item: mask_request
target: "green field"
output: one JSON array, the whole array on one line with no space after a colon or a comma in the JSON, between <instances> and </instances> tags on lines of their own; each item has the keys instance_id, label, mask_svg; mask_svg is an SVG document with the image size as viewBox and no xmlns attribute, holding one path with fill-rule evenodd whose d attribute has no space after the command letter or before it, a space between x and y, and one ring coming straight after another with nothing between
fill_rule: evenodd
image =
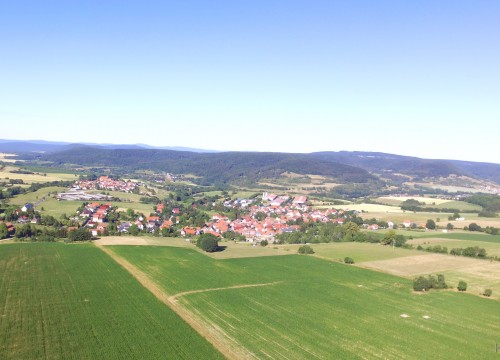
<instances>
[{"instance_id":1,"label":"green field","mask_svg":"<svg viewBox=\"0 0 500 360\"><path fill-rule=\"evenodd\" d=\"M451 291L432 292L420 295L412 293L410 280L312 257L299 255L244 259L215 260L193 250L163 247L122 247L110 247L117 254L135 265L162 286L165 292L176 297L180 304L201 318L224 339L244 347L258 358L297 359L324 358L347 359L381 358L388 359L498 359L493 346L500 338L500 302ZM202 289L210 291L183 293ZM251 284L260 286L235 288Z\"/></svg>"},{"instance_id":2,"label":"green field","mask_svg":"<svg viewBox=\"0 0 500 360\"><path fill-rule=\"evenodd\" d=\"M222 358L209 343L202 338L174 313L144 288L128 273L108 256L91 244L76 245L54 244L14 244L0 246L0 337L0 359L165 359L180 358L189 359Z\"/></svg>"},{"instance_id":3,"label":"green field","mask_svg":"<svg viewBox=\"0 0 500 360\"><path fill-rule=\"evenodd\" d=\"M46 187L38 190L34 192L24 193L26 194L21 194L9 200L10 204L20 205L21 206L27 203L35 203L45 197L48 201L48 194L56 192L63 192L67 189L63 187ZM43 206L43 202L41 202L39 207Z\"/></svg>"},{"instance_id":4,"label":"green field","mask_svg":"<svg viewBox=\"0 0 500 360\"><path fill-rule=\"evenodd\" d=\"M84 203L81 201L60 201L54 198L50 197L43 201L40 205L36 207L37 212L38 210L43 215L50 215L58 219L64 214L71 216L75 214L77 209Z\"/></svg>"},{"instance_id":5,"label":"green field","mask_svg":"<svg viewBox=\"0 0 500 360\"><path fill-rule=\"evenodd\" d=\"M393 248L390 246L384 246L379 244L348 242L338 242L340 243L317 244L310 245L316 253L314 255L342 262L346 256L353 258L355 262L361 262L396 258L408 256L413 256L422 254L422 252L417 250L410 250L398 248ZM282 245L277 248L287 249L291 252L296 253L301 245Z\"/></svg>"}]
</instances>

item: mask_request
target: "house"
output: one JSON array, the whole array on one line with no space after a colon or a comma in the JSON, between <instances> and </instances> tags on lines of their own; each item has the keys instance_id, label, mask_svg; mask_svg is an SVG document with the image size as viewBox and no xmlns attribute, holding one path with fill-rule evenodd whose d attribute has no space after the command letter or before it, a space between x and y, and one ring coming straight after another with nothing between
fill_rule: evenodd
<instances>
[{"instance_id":1,"label":"house","mask_svg":"<svg viewBox=\"0 0 500 360\"><path fill-rule=\"evenodd\" d=\"M403 221L403 225L405 228L409 228L411 225L411 221L409 220L405 220Z\"/></svg>"},{"instance_id":2,"label":"house","mask_svg":"<svg viewBox=\"0 0 500 360\"><path fill-rule=\"evenodd\" d=\"M378 230L379 228L380 227L376 224L372 224L371 226L370 224L367 228L367 230Z\"/></svg>"},{"instance_id":3,"label":"house","mask_svg":"<svg viewBox=\"0 0 500 360\"><path fill-rule=\"evenodd\" d=\"M11 236L15 234L15 230L16 230L14 225L10 222L6 222L5 224L7 228L7 232L8 236ZM4 222L0 220L0 223L2 223Z\"/></svg>"},{"instance_id":4,"label":"house","mask_svg":"<svg viewBox=\"0 0 500 360\"><path fill-rule=\"evenodd\" d=\"M262 196L262 199L265 201L272 201L276 199L277 197L277 195L268 193L266 192L264 192Z\"/></svg>"},{"instance_id":5,"label":"house","mask_svg":"<svg viewBox=\"0 0 500 360\"><path fill-rule=\"evenodd\" d=\"M134 224L136 225L138 229L142 231L143 229L144 231L144 225L141 220L137 220Z\"/></svg>"},{"instance_id":6,"label":"house","mask_svg":"<svg viewBox=\"0 0 500 360\"><path fill-rule=\"evenodd\" d=\"M21 208L22 212L26 212L30 210L33 210L34 208L33 204L29 203L27 203Z\"/></svg>"},{"instance_id":7,"label":"house","mask_svg":"<svg viewBox=\"0 0 500 360\"><path fill-rule=\"evenodd\" d=\"M293 199L293 204L297 206L300 205L304 205L306 203L307 199L305 196L298 196Z\"/></svg>"},{"instance_id":8,"label":"house","mask_svg":"<svg viewBox=\"0 0 500 360\"><path fill-rule=\"evenodd\" d=\"M122 233L128 233L128 231L131 225L130 222L125 222L123 223L119 226L118 231Z\"/></svg>"},{"instance_id":9,"label":"house","mask_svg":"<svg viewBox=\"0 0 500 360\"><path fill-rule=\"evenodd\" d=\"M200 228L191 227L187 226L188 227L184 227L181 231L181 235L183 236L190 235L198 235L200 230Z\"/></svg>"},{"instance_id":10,"label":"house","mask_svg":"<svg viewBox=\"0 0 500 360\"><path fill-rule=\"evenodd\" d=\"M166 220L161 224L160 229L164 229L169 228L173 225L173 222L170 220Z\"/></svg>"},{"instance_id":11,"label":"house","mask_svg":"<svg viewBox=\"0 0 500 360\"><path fill-rule=\"evenodd\" d=\"M164 207L165 207L163 203L159 203L156 208L156 212L160 214L163 212Z\"/></svg>"}]
</instances>

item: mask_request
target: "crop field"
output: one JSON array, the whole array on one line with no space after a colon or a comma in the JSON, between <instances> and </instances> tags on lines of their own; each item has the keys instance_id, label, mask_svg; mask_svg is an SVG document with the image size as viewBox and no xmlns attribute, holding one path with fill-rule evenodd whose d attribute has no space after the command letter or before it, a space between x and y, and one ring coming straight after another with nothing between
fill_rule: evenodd
<instances>
[{"instance_id":1,"label":"crop field","mask_svg":"<svg viewBox=\"0 0 500 360\"><path fill-rule=\"evenodd\" d=\"M0 246L0 328L0 359L166 359L173 358L195 359L223 358L220 354L172 311L138 283L134 278L107 255L91 244L74 245L56 244L14 244Z\"/></svg>"},{"instance_id":2,"label":"crop field","mask_svg":"<svg viewBox=\"0 0 500 360\"><path fill-rule=\"evenodd\" d=\"M290 255L291 253L280 247L271 247L253 246L249 243L243 242L223 241L219 241L219 246L224 250L216 252L204 254L215 259L223 259L267 256ZM180 247L192 249L199 251L197 247L186 238L166 237L142 236L113 236L103 237L94 242L99 245L121 245L144 246L163 246Z\"/></svg>"},{"instance_id":3,"label":"crop field","mask_svg":"<svg viewBox=\"0 0 500 360\"><path fill-rule=\"evenodd\" d=\"M368 213L404 213L399 207L377 204L366 204L356 204L336 205L330 206L337 209L349 210L364 211Z\"/></svg>"},{"instance_id":4,"label":"crop field","mask_svg":"<svg viewBox=\"0 0 500 360\"><path fill-rule=\"evenodd\" d=\"M4 153L0 153L0 162L9 163L15 163L13 162L20 161L15 158L17 156L16 154ZM6 158L8 157L15 157L13 158Z\"/></svg>"},{"instance_id":5,"label":"crop field","mask_svg":"<svg viewBox=\"0 0 500 360\"><path fill-rule=\"evenodd\" d=\"M78 176L74 174L62 173L47 173L43 172L32 174L24 174L12 173L9 171L16 170L20 169L17 167L11 166L7 166L0 170L0 181L4 181L6 179L19 179L23 180L25 184L38 183L43 183L47 182L58 181L77 180Z\"/></svg>"},{"instance_id":6,"label":"crop field","mask_svg":"<svg viewBox=\"0 0 500 360\"><path fill-rule=\"evenodd\" d=\"M113 252L129 261L160 285L165 292L183 307L198 317L222 339L234 346L240 346L257 358L294 359L326 358L345 359L359 358L414 359L446 358L455 359L498 359L493 347L500 334L500 302L452 291L437 291L419 295L412 293L410 280L308 256L300 255L243 259L215 260L193 250L167 247L122 247L111 247Z\"/></svg>"},{"instance_id":7,"label":"crop field","mask_svg":"<svg viewBox=\"0 0 500 360\"><path fill-rule=\"evenodd\" d=\"M438 217L441 221L441 226L444 222L444 227L449 222L454 223L451 221L447 221L448 216L453 215L450 213L422 212L416 212L392 211L386 210L388 211L369 211L365 213L361 213L360 216L365 219L374 218L386 221L391 221L397 224L402 224L405 220L409 220L418 224L424 224L429 219L433 219L435 222ZM477 218L477 214L467 214L467 220L460 222L462 227L466 225L475 220L469 220L468 218Z\"/></svg>"}]
</instances>

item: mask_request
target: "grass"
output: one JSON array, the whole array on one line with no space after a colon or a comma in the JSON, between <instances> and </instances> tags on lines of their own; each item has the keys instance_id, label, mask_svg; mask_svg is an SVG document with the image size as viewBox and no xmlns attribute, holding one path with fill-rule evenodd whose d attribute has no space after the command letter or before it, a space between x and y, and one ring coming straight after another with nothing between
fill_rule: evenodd
<instances>
[{"instance_id":1,"label":"grass","mask_svg":"<svg viewBox=\"0 0 500 360\"><path fill-rule=\"evenodd\" d=\"M91 244L74 245L56 244L15 244L0 246L0 352L0 359L113 359L222 358L207 341L202 338L174 313L144 288L128 273L104 253Z\"/></svg>"},{"instance_id":2,"label":"grass","mask_svg":"<svg viewBox=\"0 0 500 360\"><path fill-rule=\"evenodd\" d=\"M457 209L461 212L472 211L482 211L482 207L480 205L472 204L468 203L464 201L449 201L439 204L438 203L435 207L439 209L445 208L450 209Z\"/></svg>"},{"instance_id":3,"label":"grass","mask_svg":"<svg viewBox=\"0 0 500 360\"><path fill-rule=\"evenodd\" d=\"M360 212L363 211L369 213L400 213L404 212L398 207L378 204L367 204L364 203L360 204L335 205L331 206L332 207L338 209L351 210L355 210Z\"/></svg>"},{"instance_id":4,"label":"grass","mask_svg":"<svg viewBox=\"0 0 500 360\"><path fill-rule=\"evenodd\" d=\"M232 339L253 353L256 358L296 359L321 358L351 359L356 358L414 359L430 358L497 359L493 348L500 332L500 302L460 293L445 291L416 295L411 292L411 281L385 274L307 256L289 256L242 259L215 260L193 250L178 248L126 247L111 247L120 256L135 264L171 294L178 294L178 300L183 306L202 318L219 332L221 337ZM185 291L220 288L251 284L266 284L270 286L225 289L181 295ZM410 318L402 318L400 314L408 314ZM423 315L431 316L427 321Z\"/></svg>"},{"instance_id":5,"label":"grass","mask_svg":"<svg viewBox=\"0 0 500 360\"><path fill-rule=\"evenodd\" d=\"M473 247L477 246L486 250L488 256L500 256L500 241L494 241L486 242L474 240L453 240L455 239L436 237L438 238L422 238L411 240L408 242L416 246L420 245L424 247L440 245L441 246L447 247L449 252L453 248L460 248Z\"/></svg>"},{"instance_id":6,"label":"grass","mask_svg":"<svg viewBox=\"0 0 500 360\"><path fill-rule=\"evenodd\" d=\"M58 219L64 214L68 216L75 214L77 209L82 205L83 201L59 201L55 198L49 197L40 204L36 209L43 215L50 215ZM40 210L43 208L45 210Z\"/></svg>"},{"instance_id":7,"label":"grass","mask_svg":"<svg viewBox=\"0 0 500 360\"><path fill-rule=\"evenodd\" d=\"M19 205L21 206L27 203L35 203L40 200L44 197L47 197L49 193L58 192L63 192L67 189L63 187L45 187L33 192L21 194L9 200L9 204ZM39 206L43 206L43 202L41 202Z\"/></svg>"},{"instance_id":8,"label":"grass","mask_svg":"<svg viewBox=\"0 0 500 360\"><path fill-rule=\"evenodd\" d=\"M377 198L376 200L381 202L384 203L390 203L399 205L401 203L407 200L412 199L413 199L430 206L434 206L448 202L450 200L427 197L422 197L416 196L412 197L386 196L383 197Z\"/></svg>"},{"instance_id":9,"label":"grass","mask_svg":"<svg viewBox=\"0 0 500 360\"><path fill-rule=\"evenodd\" d=\"M348 242L338 242L340 243L317 244L310 245L315 252L315 255L334 260L342 261L346 257L351 257L357 262L372 261L418 255L423 254L419 251L415 250L409 250L398 248L393 248L390 246L385 246L378 244ZM297 253L298 248L303 245L284 245L278 247L288 250L293 253Z\"/></svg>"}]
</instances>

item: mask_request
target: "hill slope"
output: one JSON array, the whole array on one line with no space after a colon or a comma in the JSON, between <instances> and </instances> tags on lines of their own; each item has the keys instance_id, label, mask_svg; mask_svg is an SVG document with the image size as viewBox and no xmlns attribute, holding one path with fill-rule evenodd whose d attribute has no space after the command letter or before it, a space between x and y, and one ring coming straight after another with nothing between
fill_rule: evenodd
<instances>
[{"instance_id":1,"label":"hill slope","mask_svg":"<svg viewBox=\"0 0 500 360\"><path fill-rule=\"evenodd\" d=\"M204 178L204 183L229 182L235 181L239 182L254 181L265 178L275 178L286 172L320 175L330 177L340 182L353 182L362 183L376 179L368 171L352 166L315 158L307 154L271 153L241 152L209 153L197 153L182 151L143 149L106 149L91 147L77 147L61 152L35 156L41 160L50 161L59 166L69 164L88 166L115 167L128 170L141 170L146 169L185 174L193 174Z\"/></svg>"},{"instance_id":2,"label":"hill slope","mask_svg":"<svg viewBox=\"0 0 500 360\"><path fill-rule=\"evenodd\" d=\"M500 184L500 164L474 162L450 160L436 160L390 154L374 152L352 152L342 151L340 152L322 152L312 153L311 156L318 159L346 164L362 168L372 173L376 173L380 174L387 172L398 173L419 178L432 178L447 177L451 175L465 175L476 179L492 181Z\"/></svg>"}]
</instances>

